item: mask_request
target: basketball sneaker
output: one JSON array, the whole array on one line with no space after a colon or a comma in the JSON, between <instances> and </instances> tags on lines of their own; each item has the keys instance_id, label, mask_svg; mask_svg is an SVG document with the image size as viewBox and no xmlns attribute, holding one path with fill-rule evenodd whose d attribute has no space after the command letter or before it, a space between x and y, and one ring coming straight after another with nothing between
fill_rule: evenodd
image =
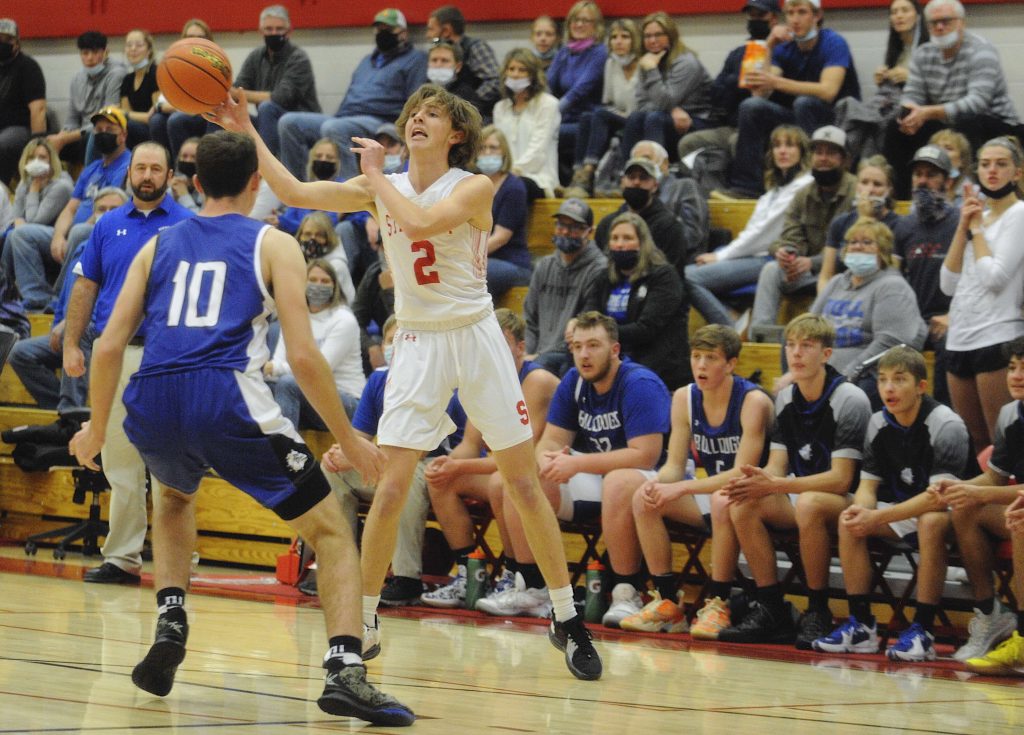
<instances>
[{"instance_id":1,"label":"basketball sneaker","mask_svg":"<svg viewBox=\"0 0 1024 735\"><path fill-rule=\"evenodd\" d=\"M598 680L602 673L602 662L592 643L592 638L588 629L584 626L581 616L577 615L564 623L552 620L549 629L549 640L555 647L564 652L567 666L572 674L581 680Z\"/></svg>"},{"instance_id":2,"label":"basketball sneaker","mask_svg":"<svg viewBox=\"0 0 1024 735\"><path fill-rule=\"evenodd\" d=\"M877 634L877 623L870 627L858 621L852 614L847 620L828 635L817 639L812 642L812 648L817 651L831 653L877 653L879 648L880 640Z\"/></svg>"},{"instance_id":3,"label":"basketball sneaker","mask_svg":"<svg viewBox=\"0 0 1024 735\"><path fill-rule=\"evenodd\" d=\"M953 658L958 661L965 662L970 659L982 658L999 642L1007 638L1015 630L1017 625L1016 616L1005 608L1001 602L997 599L994 604L992 614L984 615L975 607L974 615L969 623L969 640L953 654Z\"/></svg>"},{"instance_id":4,"label":"basketball sneaker","mask_svg":"<svg viewBox=\"0 0 1024 735\"><path fill-rule=\"evenodd\" d=\"M729 603L718 597L714 597L705 600L705 605L697 612L695 621L690 628L691 638L699 640L718 640L720 631L731 626L731 619Z\"/></svg>"},{"instance_id":5,"label":"basketball sneaker","mask_svg":"<svg viewBox=\"0 0 1024 735\"><path fill-rule=\"evenodd\" d=\"M387 582L381 592L381 604L392 607L411 605L417 604L423 591L423 584L419 578L394 575Z\"/></svg>"},{"instance_id":6,"label":"basketball sneaker","mask_svg":"<svg viewBox=\"0 0 1024 735\"><path fill-rule=\"evenodd\" d=\"M1004 676L1017 676L1024 675L1024 638L1015 629L1010 636L993 650L980 657L968 659L965 663L969 670L980 674Z\"/></svg>"},{"instance_id":7,"label":"basketball sneaker","mask_svg":"<svg viewBox=\"0 0 1024 735\"><path fill-rule=\"evenodd\" d=\"M360 665L350 665L337 670L330 671L326 674L324 690L317 702L321 710L332 715L355 717L377 725L398 726L408 726L414 724L416 717L412 711L393 697L378 690L366 680L366 668Z\"/></svg>"},{"instance_id":8,"label":"basketball sneaker","mask_svg":"<svg viewBox=\"0 0 1024 735\"><path fill-rule=\"evenodd\" d=\"M188 637L188 623L183 619L177 620L165 615L158 616L155 640L144 659L133 668L132 681L138 687L152 694L163 697L170 693L173 685L177 667L183 661L186 651L185 645Z\"/></svg>"},{"instance_id":9,"label":"basketball sneaker","mask_svg":"<svg viewBox=\"0 0 1024 735\"><path fill-rule=\"evenodd\" d=\"M612 600L609 608L602 617L602 623L605 627L616 628L620 627L622 620L633 615L640 613L643 607L643 602L639 592L630 583L618 583L612 590Z\"/></svg>"},{"instance_id":10,"label":"basketball sneaker","mask_svg":"<svg viewBox=\"0 0 1024 735\"><path fill-rule=\"evenodd\" d=\"M459 564L456 575L449 584L439 587L432 591L424 593L420 596L421 601L428 606L448 609L465 607L467 575L466 566Z\"/></svg>"},{"instance_id":11,"label":"basketball sneaker","mask_svg":"<svg viewBox=\"0 0 1024 735\"><path fill-rule=\"evenodd\" d=\"M378 656L381 651L381 629L379 616L375 615L373 627L369 626L364 623L363 630L363 649L362 658L364 662L372 659Z\"/></svg>"},{"instance_id":12,"label":"basketball sneaker","mask_svg":"<svg viewBox=\"0 0 1024 735\"><path fill-rule=\"evenodd\" d=\"M688 630L687 620L681 607L671 600L662 600L656 592L655 597L637 613L622 619L619 627L624 630L639 632L684 633Z\"/></svg>"},{"instance_id":13,"label":"basketball sneaker","mask_svg":"<svg viewBox=\"0 0 1024 735\"><path fill-rule=\"evenodd\" d=\"M812 645L814 641L828 636L833 629L834 621L831 612L827 609L822 610L808 609L801 617L799 621L795 647L800 650L812 650Z\"/></svg>"},{"instance_id":14,"label":"basketball sneaker","mask_svg":"<svg viewBox=\"0 0 1024 735\"><path fill-rule=\"evenodd\" d=\"M747 613L740 622L720 631L718 637L719 642L738 643L793 643L797 632L794 618L795 612L790 603L786 602L782 611L778 616L758 600L752 600Z\"/></svg>"},{"instance_id":15,"label":"basketball sneaker","mask_svg":"<svg viewBox=\"0 0 1024 735\"><path fill-rule=\"evenodd\" d=\"M494 592L476 602L476 609L493 616L514 617L519 616L545 618L551 615L552 607L547 588L527 588L522 573L516 572L514 587L500 592Z\"/></svg>"},{"instance_id":16,"label":"basketball sneaker","mask_svg":"<svg viewBox=\"0 0 1024 735\"><path fill-rule=\"evenodd\" d=\"M936 656L934 645L934 636L917 623L913 623L910 627L901 633L896 643L889 647L885 653L890 660L917 662L935 660Z\"/></svg>"},{"instance_id":17,"label":"basketball sneaker","mask_svg":"<svg viewBox=\"0 0 1024 735\"><path fill-rule=\"evenodd\" d=\"M506 591L513 588L515 585L515 573L505 568L503 568L501 573L495 581L490 593L498 593Z\"/></svg>"}]
</instances>

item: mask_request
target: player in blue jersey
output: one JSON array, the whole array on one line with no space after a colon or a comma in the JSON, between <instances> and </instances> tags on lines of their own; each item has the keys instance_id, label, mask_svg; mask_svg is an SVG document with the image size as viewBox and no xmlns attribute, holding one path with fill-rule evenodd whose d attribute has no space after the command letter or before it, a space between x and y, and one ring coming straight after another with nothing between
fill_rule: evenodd
<instances>
[{"instance_id":1,"label":"player in blue jersey","mask_svg":"<svg viewBox=\"0 0 1024 735\"><path fill-rule=\"evenodd\" d=\"M554 614L548 639L564 653L567 666L577 678L592 680L601 677L602 663L580 616L576 613L560 531L537 477L529 414L486 287L486 241L492 227L493 184L488 177L463 170L477 151L481 117L474 107L436 85L424 85L407 101L396 124L409 152L408 172L384 174L385 149L376 140L354 137L352 151L359 154L362 174L346 182L300 182L270 152L251 123L243 92L236 101L229 96L208 118L255 139L262 173L283 204L344 212L369 210L375 215L395 285L395 310L400 330L386 390L378 441L388 458L362 536L363 618L370 650L381 638L377 612L381 589L394 548L398 521L420 455L436 446L452 430L444 410L455 388L470 420L480 429L502 473L508 494L524 518L528 536L550 590Z\"/></svg>"},{"instance_id":2,"label":"player in blue jersey","mask_svg":"<svg viewBox=\"0 0 1024 735\"><path fill-rule=\"evenodd\" d=\"M208 198L199 216L162 232L143 247L131 265L106 329L94 345L91 372L92 418L72 440L72 450L83 464L95 469L94 457L103 445L114 392L127 344L141 327L147 338L142 364L125 391L125 431L161 485L160 502L154 504L153 534L158 613L156 641L132 673L134 684L160 697L170 693L178 664L184 659L188 628L184 602L195 539L195 492L203 475L211 468L280 516L315 548L323 571L320 588L330 647L325 657L326 683L318 704L326 712L397 726L412 724L415 718L410 709L367 684L361 653L361 623L357 604L360 570L354 540L317 462L290 423L284 419L260 373L269 355L266 343L267 318L277 309L294 376L353 464L371 481L379 475L383 458L379 450L354 432L345 415L328 366L312 337L305 297L306 277L302 254L294 238L247 217L260 185L255 148L248 137L224 132L203 137L197 149L197 186Z\"/></svg>"},{"instance_id":3,"label":"player in blue jersey","mask_svg":"<svg viewBox=\"0 0 1024 735\"><path fill-rule=\"evenodd\" d=\"M684 613L675 600L680 583L672 571L672 551L665 520L703 527L705 514L710 512L712 532L711 547L712 574L707 598L689 632L696 639L717 639L718 631L732 624L728 602L735 577L740 548L730 516L728 498L720 491L731 479L741 477L741 465L763 466L767 460L768 434L773 418L773 405L769 396L752 383L734 374L742 344L735 330L721 325L707 325L696 332L690 344L690 363L695 382L676 391L672 403L672 430L668 447L668 457L654 481L645 482L634 494L632 506L638 535L649 570L659 595L640 612L621 621L622 629L664 633L683 627ZM692 444L708 477L700 479L686 478L686 467Z\"/></svg>"}]
</instances>

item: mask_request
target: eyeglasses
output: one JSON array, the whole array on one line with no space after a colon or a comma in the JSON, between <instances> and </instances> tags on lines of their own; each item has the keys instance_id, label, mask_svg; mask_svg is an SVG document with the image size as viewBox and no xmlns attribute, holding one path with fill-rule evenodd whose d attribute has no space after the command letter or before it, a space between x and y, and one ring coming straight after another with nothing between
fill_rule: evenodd
<instances>
[{"instance_id":1,"label":"eyeglasses","mask_svg":"<svg viewBox=\"0 0 1024 735\"><path fill-rule=\"evenodd\" d=\"M870 239L855 239L851 240L846 240L844 243L848 250L858 251L865 250L875 247L877 247L877 241Z\"/></svg>"},{"instance_id":2,"label":"eyeglasses","mask_svg":"<svg viewBox=\"0 0 1024 735\"><path fill-rule=\"evenodd\" d=\"M947 26L957 22L957 21L962 20L958 17L946 17L944 18L937 18L926 21L928 26L933 29L942 26Z\"/></svg>"},{"instance_id":3,"label":"eyeglasses","mask_svg":"<svg viewBox=\"0 0 1024 735\"><path fill-rule=\"evenodd\" d=\"M571 24L588 25L593 25L596 21L592 18L578 16L572 19Z\"/></svg>"},{"instance_id":4,"label":"eyeglasses","mask_svg":"<svg viewBox=\"0 0 1024 735\"><path fill-rule=\"evenodd\" d=\"M660 32L644 33L642 37L645 40L651 40L666 37L669 35L663 31L658 31Z\"/></svg>"}]
</instances>

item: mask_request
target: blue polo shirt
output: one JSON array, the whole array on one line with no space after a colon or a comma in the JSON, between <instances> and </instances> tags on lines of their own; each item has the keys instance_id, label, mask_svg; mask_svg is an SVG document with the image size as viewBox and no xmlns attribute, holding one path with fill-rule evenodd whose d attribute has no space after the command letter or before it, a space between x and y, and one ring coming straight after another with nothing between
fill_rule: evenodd
<instances>
[{"instance_id":1,"label":"blue polo shirt","mask_svg":"<svg viewBox=\"0 0 1024 735\"><path fill-rule=\"evenodd\" d=\"M95 225L74 272L99 284L99 290L93 312L93 322L97 331L102 332L109 318L132 261L145 244L159 232L183 220L194 217L195 213L178 204L171 195L165 195L161 203L147 213L137 209L133 201L106 213Z\"/></svg>"},{"instance_id":2,"label":"blue polo shirt","mask_svg":"<svg viewBox=\"0 0 1024 735\"><path fill-rule=\"evenodd\" d=\"M93 211L93 195L102 188L113 186L124 189L132 152L126 150L107 166L101 158L86 166L80 175L71 196L81 201L72 223L79 224L89 219Z\"/></svg>"},{"instance_id":3,"label":"blue polo shirt","mask_svg":"<svg viewBox=\"0 0 1024 735\"><path fill-rule=\"evenodd\" d=\"M830 67L842 67L846 69L844 80L836 97L835 102L849 96L860 99L860 87L850 48L844 37L830 28L821 28L818 35L818 42L810 51L803 52L795 40L776 46L773 52L772 63L782 69L782 75L786 78L803 82L818 82L824 69ZM775 93L771 99L788 107L792 106L793 96Z\"/></svg>"}]
</instances>

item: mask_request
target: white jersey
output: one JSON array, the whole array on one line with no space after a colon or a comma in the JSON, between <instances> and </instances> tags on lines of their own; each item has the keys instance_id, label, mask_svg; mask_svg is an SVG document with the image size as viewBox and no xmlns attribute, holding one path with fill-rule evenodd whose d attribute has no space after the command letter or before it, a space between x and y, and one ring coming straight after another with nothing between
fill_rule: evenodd
<instances>
[{"instance_id":1,"label":"white jersey","mask_svg":"<svg viewBox=\"0 0 1024 735\"><path fill-rule=\"evenodd\" d=\"M400 326L421 330L447 330L474 323L492 312L492 301L486 287L487 254L486 241L488 233L465 223L448 232L432 236L429 240L411 241L398 225L378 196L376 202L384 251L395 282L395 314ZM428 208L448 197L458 182L474 174L453 167L421 193L417 194L412 187L407 173L390 174L388 178L398 191L418 206Z\"/></svg>"}]
</instances>

